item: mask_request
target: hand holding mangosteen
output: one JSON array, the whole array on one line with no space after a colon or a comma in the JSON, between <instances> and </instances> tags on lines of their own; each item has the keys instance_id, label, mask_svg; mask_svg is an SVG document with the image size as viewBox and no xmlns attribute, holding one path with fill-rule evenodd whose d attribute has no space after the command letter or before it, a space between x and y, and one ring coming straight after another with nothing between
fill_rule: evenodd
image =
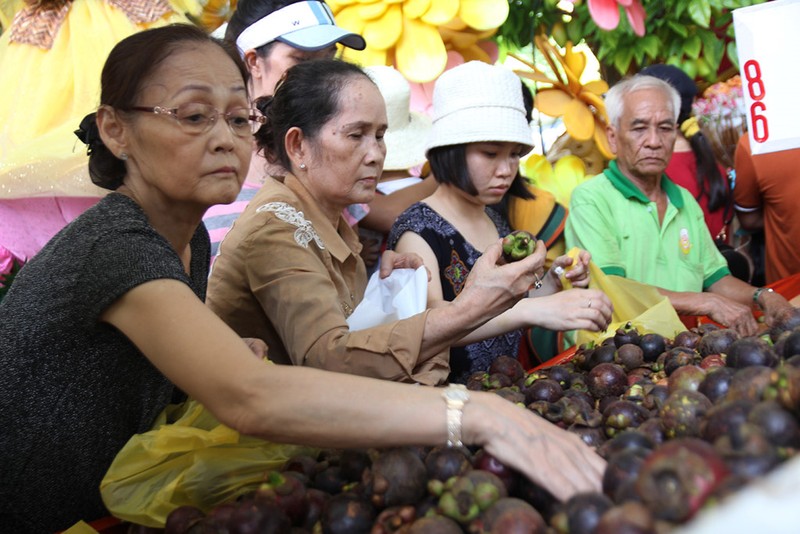
<instances>
[{"instance_id":1,"label":"hand holding mangosteen","mask_svg":"<svg viewBox=\"0 0 800 534\"><path fill-rule=\"evenodd\" d=\"M506 262L514 262L525 258L533 254L537 246L537 241L535 236L529 232L522 230L516 230L505 236L502 241L503 257Z\"/></svg>"}]
</instances>

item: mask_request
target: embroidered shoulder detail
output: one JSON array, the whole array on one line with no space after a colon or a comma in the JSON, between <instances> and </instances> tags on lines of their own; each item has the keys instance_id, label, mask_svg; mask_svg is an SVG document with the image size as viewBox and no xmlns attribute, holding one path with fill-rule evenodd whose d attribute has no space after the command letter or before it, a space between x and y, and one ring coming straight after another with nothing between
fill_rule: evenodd
<instances>
[{"instance_id":1,"label":"embroidered shoulder detail","mask_svg":"<svg viewBox=\"0 0 800 534\"><path fill-rule=\"evenodd\" d=\"M9 42L25 44L48 50L52 47L54 40L70 9L71 0L63 0L43 9L35 4L30 4L18 11L9 27Z\"/></svg>"},{"instance_id":2,"label":"embroidered shoulder detail","mask_svg":"<svg viewBox=\"0 0 800 534\"><path fill-rule=\"evenodd\" d=\"M304 218L303 212L297 210L292 206L284 202L271 202L260 206L256 209L256 213L269 212L275 213L276 217L284 221L297 227L294 236L296 243L304 248L308 248L309 243L313 240L320 249L325 249L324 243L314 229L312 223Z\"/></svg>"},{"instance_id":3,"label":"embroidered shoulder detail","mask_svg":"<svg viewBox=\"0 0 800 534\"><path fill-rule=\"evenodd\" d=\"M109 4L121 10L131 22L138 24L153 23L167 14L173 11L167 0L108 0Z\"/></svg>"}]
</instances>

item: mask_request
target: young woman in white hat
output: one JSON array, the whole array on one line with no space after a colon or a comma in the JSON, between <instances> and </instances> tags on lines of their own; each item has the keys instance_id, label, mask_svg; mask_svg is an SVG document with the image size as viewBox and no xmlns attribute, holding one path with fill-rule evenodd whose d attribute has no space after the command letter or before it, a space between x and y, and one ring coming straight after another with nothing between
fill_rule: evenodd
<instances>
[{"instance_id":1,"label":"young woman in white hat","mask_svg":"<svg viewBox=\"0 0 800 534\"><path fill-rule=\"evenodd\" d=\"M401 252L419 253L432 275L428 288L428 306L435 308L458 296L472 267L489 245L512 230L507 220L491 207L508 194L528 195L517 172L520 158L532 149L532 135L525 113L519 78L506 68L473 61L448 70L437 80L434 91L434 112L432 132L427 147L427 157L439 186L431 196L412 206L398 218L390 233L389 247ZM559 277L548 270L530 291L532 298L523 299L509 311L494 319L461 340L458 347L451 348L449 381L464 383L473 372L486 371L493 360L502 355L517 356L523 328L540 326L554 330L588 329L601 330L606 327L611 314L611 302L601 291L578 289L563 292ZM566 274L574 286L585 288L588 284L588 252L582 251L576 266ZM567 255L554 261L554 266L568 267L573 262ZM540 240L536 246L545 247Z\"/></svg>"}]
</instances>

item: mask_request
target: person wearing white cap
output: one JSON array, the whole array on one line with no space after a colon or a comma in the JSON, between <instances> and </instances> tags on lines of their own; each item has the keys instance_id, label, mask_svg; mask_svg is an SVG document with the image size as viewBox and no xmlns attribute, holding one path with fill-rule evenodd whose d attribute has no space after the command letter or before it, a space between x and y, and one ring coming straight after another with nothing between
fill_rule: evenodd
<instances>
[{"instance_id":1,"label":"person wearing white cap","mask_svg":"<svg viewBox=\"0 0 800 534\"><path fill-rule=\"evenodd\" d=\"M249 91L252 98L274 95L276 85L286 71L294 65L308 60L335 57L337 43L358 50L364 49L366 45L363 37L337 26L329 7L323 1L311 0L239 0L224 33L225 40L236 44L250 72ZM207 212L204 221L209 231L212 247L211 252L212 262L218 253L221 242L233 224L268 176L281 174L285 171L279 167L270 166L261 155L254 153L251 160L249 172L240 194L232 204L214 206Z\"/></svg>"},{"instance_id":2,"label":"person wearing white cap","mask_svg":"<svg viewBox=\"0 0 800 534\"><path fill-rule=\"evenodd\" d=\"M432 275L428 287L428 307L435 308L456 298L464 288L467 275L488 246L512 230L507 220L491 207L509 194L525 197L529 195L518 173L519 159L532 149L532 133L526 117L519 77L506 68L472 60L447 71L436 81L433 100L433 125L427 145L427 157L439 186L431 196L412 206L399 217L389 236L389 248L401 252L420 254ZM466 382L472 373L487 370L492 361L502 355L517 356L523 328L539 326L555 330L587 329L603 330L611 320L611 301L600 291L587 289L589 253L581 251L578 260L565 276L579 289L564 291L554 268L539 278L529 295L536 298L524 298L512 308L461 339L457 347L451 348L449 382ZM574 261L565 254L554 261L554 267L568 268ZM538 241L537 247L545 248L544 242Z\"/></svg>"},{"instance_id":3,"label":"person wearing white cap","mask_svg":"<svg viewBox=\"0 0 800 534\"><path fill-rule=\"evenodd\" d=\"M420 177L425 160L425 145L432 121L426 114L410 111L410 87L408 82L398 70L389 66L369 66L363 68L378 87L386 104L388 127L384 137L387 151L383 172L378 183L375 198L369 204L370 212L358 223L361 242L364 247L361 254L370 273L377 270L379 255L384 250L389 231L399 215L412 204L432 194L436 188L436 181L431 174L424 178Z\"/></svg>"}]
</instances>

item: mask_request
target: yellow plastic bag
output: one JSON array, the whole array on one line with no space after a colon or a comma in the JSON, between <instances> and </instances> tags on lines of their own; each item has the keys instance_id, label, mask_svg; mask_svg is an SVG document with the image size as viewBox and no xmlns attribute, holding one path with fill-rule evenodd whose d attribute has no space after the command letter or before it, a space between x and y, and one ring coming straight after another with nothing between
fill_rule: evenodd
<instances>
[{"instance_id":1,"label":"yellow plastic bag","mask_svg":"<svg viewBox=\"0 0 800 534\"><path fill-rule=\"evenodd\" d=\"M260 439L244 436L220 423L197 401L191 399L180 405L171 405L162 412L152 430L132 437L117 455L101 483L100 488L104 503L113 516L135 523L152 527L163 527L168 513L178 506L191 504L207 511L215 506L254 489L261 483L264 471L281 468L292 455L309 454L316 456L318 450L306 447L270 443Z\"/></svg>"},{"instance_id":2,"label":"yellow plastic bag","mask_svg":"<svg viewBox=\"0 0 800 534\"><path fill-rule=\"evenodd\" d=\"M657 333L669 338L673 338L678 333L687 329L667 298L658 292L656 287L613 275L607 275L593 262L589 262L590 282L589 287L601 290L611 299L614 308L611 323L605 332L577 331L576 340L577 345L593 341L598 344L604 339L613 335L617 329L629 322L641 333Z\"/></svg>"}]
</instances>

